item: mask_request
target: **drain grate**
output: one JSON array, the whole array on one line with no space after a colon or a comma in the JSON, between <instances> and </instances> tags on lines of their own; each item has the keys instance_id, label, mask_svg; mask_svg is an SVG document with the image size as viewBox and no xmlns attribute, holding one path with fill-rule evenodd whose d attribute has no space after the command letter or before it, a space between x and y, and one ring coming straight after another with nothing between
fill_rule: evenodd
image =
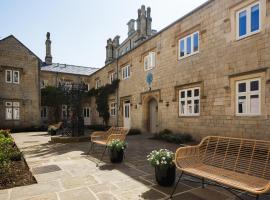
<instances>
[{"instance_id":1,"label":"drain grate","mask_svg":"<svg viewBox=\"0 0 270 200\"><path fill-rule=\"evenodd\" d=\"M62 169L60 168L56 165L46 165L48 166L37 167L32 169L33 174L41 174L48 173L52 172L59 171Z\"/></svg>"}]
</instances>

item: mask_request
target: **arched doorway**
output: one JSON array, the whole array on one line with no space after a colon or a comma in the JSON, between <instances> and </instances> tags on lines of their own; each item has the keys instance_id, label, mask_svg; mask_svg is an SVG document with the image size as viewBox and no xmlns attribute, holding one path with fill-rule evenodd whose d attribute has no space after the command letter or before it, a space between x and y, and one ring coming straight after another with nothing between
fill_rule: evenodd
<instances>
[{"instance_id":1,"label":"arched doorway","mask_svg":"<svg viewBox=\"0 0 270 200\"><path fill-rule=\"evenodd\" d=\"M148 126L149 128L149 132L152 133L157 133L158 131L158 104L155 98L152 98L148 103L148 118L149 124L148 122L149 126Z\"/></svg>"}]
</instances>

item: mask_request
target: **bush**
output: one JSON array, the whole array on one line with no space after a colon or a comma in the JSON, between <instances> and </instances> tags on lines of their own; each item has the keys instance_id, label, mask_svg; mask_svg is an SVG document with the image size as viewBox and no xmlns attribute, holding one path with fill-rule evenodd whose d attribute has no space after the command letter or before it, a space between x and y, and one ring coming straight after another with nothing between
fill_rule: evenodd
<instances>
[{"instance_id":1,"label":"bush","mask_svg":"<svg viewBox=\"0 0 270 200\"><path fill-rule=\"evenodd\" d=\"M109 148L112 150L118 151L118 152L125 149L127 146L126 142L122 141L121 141L118 139L114 139L114 141L113 139L109 145Z\"/></svg>"},{"instance_id":2,"label":"bush","mask_svg":"<svg viewBox=\"0 0 270 200\"><path fill-rule=\"evenodd\" d=\"M174 154L173 152L166 149L161 149L159 150L153 150L147 157L147 159L153 167L159 166L164 168L166 167L173 166L174 164L173 162L174 158Z\"/></svg>"},{"instance_id":3,"label":"bush","mask_svg":"<svg viewBox=\"0 0 270 200\"><path fill-rule=\"evenodd\" d=\"M8 130L0 130L0 138L1 136L8 137L9 137L10 133L10 130L6 129Z\"/></svg>"},{"instance_id":4,"label":"bush","mask_svg":"<svg viewBox=\"0 0 270 200\"><path fill-rule=\"evenodd\" d=\"M166 129L162 131L156 134L155 134L153 138L156 139L162 140L172 143L181 144L189 142L191 142L193 139L191 135L186 133L174 133L170 130Z\"/></svg>"},{"instance_id":5,"label":"bush","mask_svg":"<svg viewBox=\"0 0 270 200\"><path fill-rule=\"evenodd\" d=\"M93 125L85 126L88 128L95 131L106 131L111 127L109 126L103 125L99 124L101 125Z\"/></svg>"},{"instance_id":6,"label":"bush","mask_svg":"<svg viewBox=\"0 0 270 200\"><path fill-rule=\"evenodd\" d=\"M128 135L140 135L141 133L140 129L130 129L130 132L129 130Z\"/></svg>"}]
</instances>

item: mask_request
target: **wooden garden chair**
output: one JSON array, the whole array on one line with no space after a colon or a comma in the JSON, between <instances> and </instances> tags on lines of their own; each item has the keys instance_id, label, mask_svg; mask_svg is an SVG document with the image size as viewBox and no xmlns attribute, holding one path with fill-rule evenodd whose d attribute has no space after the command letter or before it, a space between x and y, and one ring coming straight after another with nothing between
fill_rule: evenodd
<instances>
[{"instance_id":1,"label":"wooden garden chair","mask_svg":"<svg viewBox=\"0 0 270 200\"><path fill-rule=\"evenodd\" d=\"M93 132L91 135L91 144L88 154L93 150L95 144L99 144L100 145L105 146L104 150L101 157L100 161L102 161L104 155L107 149L109 144L114 140L118 139L121 141L125 141L126 137L127 133L128 135L129 130L123 127L112 127L107 131L101 131ZM98 162L97 165L98 167Z\"/></svg>"},{"instance_id":2,"label":"wooden garden chair","mask_svg":"<svg viewBox=\"0 0 270 200\"><path fill-rule=\"evenodd\" d=\"M249 139L235 138L225 137L211 136L203 139L201 143L197 146L183 147L177 149L175 156L175 165L182 172L171 194L171 199L184 172L185 173L202 178L202 185L204 188L205 179L210 180L209 184L223 187L241 199L233 190L234 189L244 191L256 196L256 199L259 199L259 195L267 193L270 189L270 141L255 140Z\"/></svg>"}]
</instances>

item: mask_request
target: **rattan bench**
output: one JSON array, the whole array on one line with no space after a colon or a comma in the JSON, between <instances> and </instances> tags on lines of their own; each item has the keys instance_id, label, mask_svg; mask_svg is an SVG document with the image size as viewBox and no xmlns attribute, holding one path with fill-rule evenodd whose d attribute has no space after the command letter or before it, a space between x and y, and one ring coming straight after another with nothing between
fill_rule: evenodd
<instances>
[{"instance_id":1,"label":"rattan bench","mask_svg":"<svg viewBox=\"0 0 270 200\"><path fill-rule=\"evenodd\" d=\"M102 161L104 154L108 146L112 141L117 139L121 141L125 141L126 137L127 133L128 135L129 130L123 127L112 127L107 131L97 131L92 133L91 136L91 144L88 154L90 154L90 153L94 147L95 144L97 144L105 146L104 150L101 157L100 161Z\"/></svg>"},{"instance_id":2,"label":"rattan bench","mask_svg":"<svg viewBox=\"0 0 270 200\"><path fill-rule=\"evenodd\" d=\"M175 163L177 168L182 171L177 183L171 195L171 198L184 172L185 173L202 178L203 184L205 179L223 186L235 194L231 189L235 189L248 192L256 196L257 200L260 195L269 191L270 187L270 141L266 141L246 139L223 137L211 136L203 139L201 143L197 146L183 147L177 149L175 156Z\"/></svg>"}]
</instances>

